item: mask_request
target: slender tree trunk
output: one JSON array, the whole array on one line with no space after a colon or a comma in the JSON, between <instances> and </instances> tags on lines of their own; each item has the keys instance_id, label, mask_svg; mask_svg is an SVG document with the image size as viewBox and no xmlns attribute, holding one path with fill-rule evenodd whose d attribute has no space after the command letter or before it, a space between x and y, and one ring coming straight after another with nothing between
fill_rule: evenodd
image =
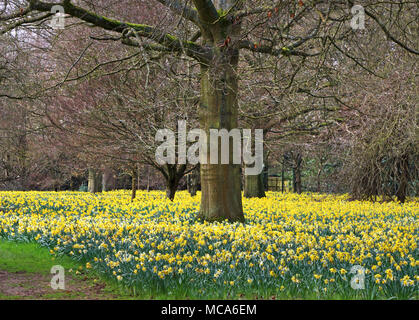
<instances>
[{"instance_id":1,"label":"slender tree trunk","mask_svg":"<svg viewBox=\"0 0 419 320\"><path fill-rule=\"evenodd\" d=\"M409 172L409 162L408 155L404 155L401 157L401 161L398 165L399 183L398 191L397 189L396 195L398 200L402 203L406 202L408 188Z\"/></svg>"},{"instance_id":2,"label":"slender tree trunk","mask_svg":"<svg viewBox=\"0 0 419 320\"><path fill-rule=\"evenodd\" d=\"M302 192L301 174L301 169L299 168L297 168L296 171L296 192L299 194L303 193Z\"/></svg>"},{"instance_id":3,"label":"slender tree trunk","mask_svg":"<svg viewBox=\"0 0 419 320\"><path fill-rule=\"evenodd\" d=\"M150 167L148 167L147 170L147 192L151 191L150 190Z\"/></svg>"},{"instance_id":4,"label":"slender tree trunk","mask_svg":"<svg viewBox=\"0 0 419 320\"><path fill-rule=\"evenodd\" d=\"M298 153L295 158L294 161L293 175L294 185L294 192L301 194L302 192L301 171L301 169L302 157L300 153Z\"/></svg>"},{"instance_id":5,"label":"slender tree trunk","mask_svg":"<svg viewBox=\"0 0 419 320\"><path fill-rule=\"evenodd\" d=\"M133 202L136 197L137 185L137 179L138 173L136 165L135 164L132 168L131 179L131 202Z\"/></svg>"},{"instance_id":6,"label":"slender tree trunk","mask_svg":"<svg viewBox=\"0 0 419 320\"><path fill-rule=\"evenodd\" d=\"M321 167L318 171L317 176L317 192L320 193L321 191L321 175L322 171Z\"/></svg>"},{"instance_id":7,"label":"slender tree trunk","mask_svg":"<svg viewBox=\"0 0 419 320\"><path fill-rule=\"evenodd\" d=\"M20 123L21 129L18 129L19 134L18 138L18 142L16 146L15 146L18 151L18 155L19 175L19 179L21 187L21 190L27 190L28 184L28 176L29 172L28 167L28 144L27 127L28 119L26 107L21 109L22 115L22 119Z\"/></svg>"},{"instance_id":8,"label":"slender tree trunk","mask_svg":"<svg viewBox=\"0 0 419 320\"><path fill-rule=\"evenodd\" d=\"M282 163L281 174L281 190L283 194L285 190L285 162L283 159Z\"/></svg>"},{"instance_id":9,"label":"slender tree trunk","mask_svg":"<svg viewBox=\"0 0 419 320\"><path fill-rule=\"evenodd\" d=\"M140 166L141 165L137 164L137 189L140 189Z\"/></svg>"},{"instance_id":10,"label":"slender tree trunk","mask_svg":"<svg viewBox=\"0 0 419 320\"><path fill-rule=\"evenodd\" d=\"M9 172L11 165L11 159L10 154L6 154L5 160L4 173L6 179L9 178Z\"/></svg>"},{"instance_id":11,"label":"slender tree trunk","mask_svg":"<svg viewBox=\"0 0 419 320\"><path fill-rule=\"evenodd\" d=\"M195 196L198 190L199 190L200 174L200 166L198 165L191 173L187 175L187 184L188 192L192 195L190 196Z\"/></svg>"},{"instance_id":12,"label":"slender tree trunk","mask_svg":"<svg viewBox=\"0 0 419 320\"><path fill-rule=\"evenodd\" d=\"M263 181L264 191L268 191L268 187L269 173L268 153L264 152L264 160L263 175Z\"/></svg>"}]
</instances>

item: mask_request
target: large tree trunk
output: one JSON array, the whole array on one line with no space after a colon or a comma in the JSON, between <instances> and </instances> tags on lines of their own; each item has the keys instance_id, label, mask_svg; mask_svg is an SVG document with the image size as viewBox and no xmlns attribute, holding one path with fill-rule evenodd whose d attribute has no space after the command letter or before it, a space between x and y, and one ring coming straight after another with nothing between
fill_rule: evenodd
<instances>
[{"instance_id":1,"label":"large tree trunk","mask_svg":"<svg viewBox=\"0 0 419 320\"><path fill-rule=\"evenodd\" d=\"M98 171L92 168L89 168L88 171L88 192L92 193L96 193L100 191L100 185L101 181L100 180L100 175Z\"/></svg>"},{"instance_id":2,"label":"large tree trunk","mask_svg":"<svg viewBox=\"0 0 419 320\"><path fill-rule=\"evenodd\" d=\"M214 59L209 67L201 65L201 88L200 121L201 127L206 133L209 138L209 129L225 129L228 131L238 127L238 115L237 92L238 78L237 80L236 69L238 61L238 51L233 50L217 54L220 55ZM233 152L232 141L230 141L230 164L210 164L210 140L208 137L207 148L208 146L207 160L207 164L201 164L201 186L202 192L200 213L198 218L209 221L221 221L227 219L232 222L237 221L244 221L241 196L240 165L233 164Z\"/></svg>"},{"instance_id":3,"label":"large tree trunk","mask_svg":"<svg viewBox=\"0 0 419 320\"><path fill-rule=\"evenodd\" d=\"M241 31L241 22L234 25L227 24L222 20L208 25L208 29L203 32L203 37L208 46L212 46L210 62L201 64L201 91L199 115L201 128L209 136L209 129L225 129L229 131L238 127L238 103L237 99L238 81L237 70L240 50L234 47L239 39ZM198 218L207 221L221 221L227 219L232 222L244 220L242 205L240 164L233 164L233 152L232 141L230 141L230 155L228 164L210 164L210 138L207 142L208 149L206 163L201 163L201 191L202 191L200 212ZM216 0L214 4L217 10L225 11L235 4L236 0Z\"/></svg>"}]
</instances>

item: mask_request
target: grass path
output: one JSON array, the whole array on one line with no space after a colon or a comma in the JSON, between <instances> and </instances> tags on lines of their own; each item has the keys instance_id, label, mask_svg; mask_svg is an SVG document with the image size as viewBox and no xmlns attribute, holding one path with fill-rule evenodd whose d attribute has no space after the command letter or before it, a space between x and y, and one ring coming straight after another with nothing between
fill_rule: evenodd
<instances>
[{"instance_id":1,"label":"grass path","mask_svg":"<svg viewBox=\"0 0 419 320\"><path fill-rule=\"evenodd\" d=\"M0 300L19 299L41 300L48 299L70 300L73 299L100 300L117 299L132 299L133 297L127 295L114 285L100 279L81 265L67 257L55 259L49 254L48 250L32 243L17 243L0 240ZM60 265L64 267L65 271L65 290L52 290L50 283L53 276L50 272L53 265Z\"/></svg>"}]
</instances>

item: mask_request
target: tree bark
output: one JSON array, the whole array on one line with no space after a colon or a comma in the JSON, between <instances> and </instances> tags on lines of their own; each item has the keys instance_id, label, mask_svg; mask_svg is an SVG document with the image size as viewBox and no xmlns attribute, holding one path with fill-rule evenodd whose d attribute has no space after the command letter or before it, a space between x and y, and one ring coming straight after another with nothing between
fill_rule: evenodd
<instances>
[{"instance_id":1,"label":"tree bark","mask_svg":"<svg viewBox=\"0 0 419 320\"><path fill-rule=\"evenodd\" d=\"M282 161L281 174L281 192L284 193L285 189L285 160Z\"/></svg>"},{"instance_id":2,"label":"tree bark","mask_svg":"<svg viewBox=\"0 0 419 320\"><path fill-rule=\"evenodd\" d=\"M317 176L317 193L320 193L321 191L321 179L322 169L321 167L318 171Z\"/></svg>"},{"instance_id":3,"label":"tree bark","mask_svg":"<svg viewBox=\"0 0 419 320\"><path fill-rule=\"evenodd\" d=\"M267 187L266 188L268 176L267 169L268 171L267 164L267 155L264 151L263 160L263 171L258 175L245 175L244 192L244 198L262 198L266 197L265 191Z\"/></svg>"},{"instance_id":4,"label":"tree bark","mask_svg":"<svg viewBox=\"0 0 419 320\"><path fill-rule=\"evenodd\" d=\"M100 178L99 180L100 174L95 169L91 168L89 168L88 171L88 192L92 193L96 193L100 191Z\"/></svg>"},{"instance_id":5,"label":"tree bark","mask_svg":"<svg viewBox=\"0 0 419 320\"><path fill-rule=\"evenodd\" d=\"M183 177L185 174L186 169L186 165L177 165L167 164L162 167L157 168L163 175L166 181L166 194L168 198L172 201L174 200L180 181Z\"/></svg>"},{"instance_id":6,"label":"tree bark","mask_svg":"<svg viewBox=\"0 0 419 320\"><path fill-rule=\"evenodd\" d=\"M302 192L301 171L302 157L300 153L299 153L295 156L294 161L293 172L294 192L301 194Z\"/></svg>"},{"instance_id":7,"label":"tree bark","mask_svg":"<svg viewBox=\"0 0 419 320\"><path fill-rule=\"evenodd\" d=\"M296 188L295 192L299 194L303 193L302 192L301 174L301 169L298 167L296 170Z\"/></svg>"},{"instance_id":8,"label":"tree bark","mask_svg":"<svg viewBox=\"0 0 419 320\"><path fill-rule=\"evenodd\" d=\"M147 192L151 191L150 190L150 167L147 167Z\"/></svg>"},{"instance_id":9,"label":"tree bark","mask_svg":"<svg viewBox=\"0 0 419 320\"><path fill-rule=\"evenodd\" d=\"M105 168L102 175L102 191L104 192L112 190L115 183L114 175L112 170L108 168Z\"/></svg>"},{"instance_id":10,"label":"tree bark","mask_svg":"<svg viewBox=\"0 0 419 320\"><path fill-rule=\"evenodd\" d=\"M133 202L134 201L136 197L137 185L137 179L138 173L137 166L134 165L132 168L131 179L131 202Z\"/></svg>"},{"instance_id":11,"label":"tree bark","mask_svg":"<svg viewBox=\"0 0 419 320\"><path fill-rule=\"evenodd\" d=\"M236 72L238 61L238 50L226 50L229 52L218 53L209 67L204 65L201 66L201 88L200 121L201 127L209 137L209 129L225 129L228 131L238 127L238 114L237 91L238 81ZM233 164L232 154L233 148L230 140L230 164L210 164L210 155L209 138L208 139L207 164L201 164L201 186L202 192L200 213L198 218L202 220L213 221L221 221L227 219L232 222L239 221L244 221L244 216L242 207L240 173L240 165Z\"/></svg>"},{"instance_id":12,"label":"tree bark","mask_svg":"<svg viewBox=\"0 0 419 320\"><path fill-rule=\"evenodd\" d=\"M268 187L269 173L269 169L268 156L269 155L265 154L264 161L263 174L262 172L263 178L263 183L264 191L268 191Z\"/></svg>"},{"instance_id":13,"label":"tree bark","mask_svg":"<svg viewBox=\"0 0 419 320\"><path fill-rule=\"evenodd\" d=\"M397 199L402 203L406 202L408 188L409 174L409 159L408 155L403 155L401 158L400 162L398 164L398 173L400 177L399 180L399 185L396 194Z\"/></svg>"},{"instance_id":14,"label":"tree bark","mask_svg":"<svg viewBox=\"0 0 419 320\"><path fill-rule=\"evenodd\" d=\"M237 73L239 57L239 49L235 47L240 39L241 29L241 23L232 24L222 18L216 21L208 21L207 28L202 35L207 45L211 50L211 56L208 62L201 63L201 90L199 116L201 129L210 137L210 129L225 129L229 131L238 127L238 101L237 97L238 85L238 78ZM230 141L230 155L228 164L210 164L210 138L207 143L208 149L206 163L201 162L201 205L198 219L209 221L219 221L228 220L232 222L244 221L241 193L241 187L240 164L233 164L233 154L232 141ZM217 0L214 4L217 10L225 11L235 4L236 0ZM201 17L204 21L212 19L210 11L207 16L201 13ZM219 159L221 149L219 147ZM201 3L202 7L206 5Z\"/></svg>"},{"instance_id":15,"label":"tree bark","mask_svg":"<svg viewBox=\"0 0 419 320\"><path fill-rule=\"evenodd\" d=\"M245 175L245 180L244 197L249 198L262 198L266 197L265 191L264 180L264 173L262 173L258 175Z\"/></svg>"},{"instance_id":16,"label":"tree bark","mask_svg":"<svg viewBox=\"0 0 419 320\"><path fill-rule=\"evenodd\" d=\"M168 198L172 201L174 201L175 196L177 191L178 185L176 182L177 181L172 180L167 182L166 190L166 194Z\"/></svg>"},{"instance_id":17,"label":"tree bark","mask_svg":"<svg viewBox=\"0 0 419 320\"><path fill-rule=\"evenodd\" d=\"M192 195L190 196L195 196L200 187L200 166L198 165L197 167L193 169L191 173L187 175L187 186L188 192Z\"/></svg>"}]
</instances>

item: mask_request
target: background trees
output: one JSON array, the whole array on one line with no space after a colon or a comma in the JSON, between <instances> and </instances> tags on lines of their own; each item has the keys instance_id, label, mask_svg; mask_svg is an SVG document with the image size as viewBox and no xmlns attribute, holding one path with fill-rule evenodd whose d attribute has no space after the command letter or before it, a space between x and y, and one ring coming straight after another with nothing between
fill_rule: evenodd
<instances>
[{"instance_id":1,"label":"background trees","mask_svg":"<svg viewBox=\"0 0 419 320\"><path fill-rule=\"evenodd\" d=\"M417 101L418 97L417 80L417 60L412 59L404 52L394 48L391 55L387 55L385 64L381 63L378 69L382 78L373 80L366 78L358 78L359 89L354 96L354 100L360 104L363 113L354 115L346 124L347 133L341 135L349 152L344 153L345 157L343 174L354 197L364 199L377 199L377 196L383 196L384 200L395 199L404 202L408 195L417 194L418 170L418 116Z\"/></svg>"},{"instance_id":2,"label":"background trees","mask_svg":"<svg viewBox=\"0 0 419 320\"><path fill-rule=\"evenodd\" d=\"M265 176L245 177L245 196L263 196L266 183L266 171L285 161L291 170L295 191L352 191L355 197L394 194L402 201L409 192L416 192L417 169L413 164L417 157L417 121L412 101L417 101L416 78L410 76L416 72L417 4L410 1L391 3L383 1L365 1L366 30L353 30L350 26L352 1L186 1L127 1L115 3L110 1L16 1L3 1L0 13L0 33L9 40L2 42L2 49L8 52L0 62L2 124L12 135L3 135L1 145L3 149L3 182L13 176L28 179L28 167L36 163L38 173L70 182L75 174L90 168L91 191L97 191L99 172L119 171L131 175L134 188L141 178L138 168L145 165L154 167L164 180L169 198L173 198L182 178L193 166L159 166L154 159L154 135L158 129L169 128L176 132L177 120L186 119L192 127L199 121L201 129L263 128L265 135ZM240 165L202 165L200 169L202 193L201 217L208 220L225 219L242 220ZM48 26L52 6L59 3L67 13L65 30L52 30ZM23 160L15 161L11 171L8 158L10 153ZM49 152L26 152L41 145ZM391 59L400 60L404 66L388 63ZM392 126L393 132L384 128L378 136L378 128ZM47 157L49 161L37 161L39 157ZM45 170L39 170L40 163L45 163ZM378 114L386 115L377 122Z\"/></svg>"}]
</instances>

